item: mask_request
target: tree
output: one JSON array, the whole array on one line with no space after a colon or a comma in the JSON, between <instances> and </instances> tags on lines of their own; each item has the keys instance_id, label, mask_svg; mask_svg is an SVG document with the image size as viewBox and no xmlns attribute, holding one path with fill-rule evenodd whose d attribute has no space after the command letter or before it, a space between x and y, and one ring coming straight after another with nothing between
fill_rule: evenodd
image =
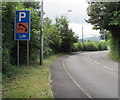
<instances>
[{"instance_id":1,"label":"tree","mask_svg":"<svg viewBox=\"0 0 120 100\"><path fill-rule=\"evenodd\" d=\"M71 50L73 43L77 41L78 39L76 35L75 37L75 33L71 30L73 29L69 29L68 24L68 22L66 18L67 17L61 16L61 18L56 18L56 25L57 29L61 32L60 33L62 40L61 47L61 51L66 52L71 52Z\"/></svg>"},{"instance_id":2,"label":"tree","mask_svg":"<svg viewBox=\"0 0 120 100\"><path fill-rule=\"evenodd\" d=\"M107 41L108 39L108 34L109 32L105 30L100 30L100 35L101 33L100 38L102 40L103 40Z\"/></svg>"},{"instance_id":3,"label":"tree","mask_svg":"<svg viewBox=\"0 0 120 100\"><path fill-rule=\"evenodd\" d=\"M23 6L26 8L33 8L35 10L41 9L40 8L39 2L35 2L35 0L32 1L34 2L28 2L30 3L26 2L23 2Z\"/></svg>"},{"instance_id":4,"label":"tree","mask_svg":"<svg viewBox=\"0 0 120 100\"><path fill-rule=\"evenodd\" d=\"M120 2L95 2L93 3L94 2L90 3L90 5L87 11L88 12L88 16L90 16L90 17L87 21L87 22L92 24L93 26L94 24L94 28L99 29L105 29L111 31L111 32L113 36L118 35L120 34L118 34L120 31L120 16L119 18L120 14Z\"/></svg>"},{"instance_id":5,"label":"tree","mask_svg":"<svg viewBox=\"0 0 120 100\"><path fill-rule=\"evenodd\" d=\"M120 37L119 39L120 35L120 2L91 2L88 8L87 13L88 11L88 16L91 17L87 20L86 20L87 22L92 24L93 26L94 24L94 29L96 29L105 30L111 32L108 34L111 34L111 46L110 44L111 50L111 54L114 55L116 56L114 57L120 58L120 48L119 50L120 46Z\"/></svg>"},{"instance_id":6,"label":"tree","mask_svg":"<svg viewBox=\"0 0 120 100\"><path fill-rule=\"evenodd\" d=\"M44 49L46 52L47 54L48 48L50 51L50 47L54 52L59 52L59 51L61 44L62 41L59 30L57 28L53 23L52 25L52 21L48 18L45 18L44 21Z\"/></svg>"},{"instance_id":7,"label":"tree","mask_svg":"<svg viewBox=\"0 0 120 100\"><path fill-rule=\"evenodd\" d=\"M3 55L3 59L2 61L3 67L3 71L6 71L6 69L9 65L10 66L11 63L14 63L14 59L12 53L12 49L15 47L16 43L14 40L14 16L15 6L20 4L20 3L2 2L2 43L3 53L2 51Z\"/></svg>"},{"instance_id":8,"label":"tree","mask_svg":"<svg viewBox=\"0 0 120 100\"><path fill-rule=\"evenodd\" d=\"M31 7L31 3L27 2L24 4L25 3L15 2L2 2L2 36L3 34L2 38L3 46L2 44L3 48L3 61L2 59L3 67L4 72L7 68L7 66L10 66L12 64L16 64L17 52L17 46L16 42L17 43L14 39L14 25L15 11L18 10L30 10L31 12L31 32L30 49L30 58L31 62L33 60L37 60L38 58L37 56L39 52L38 48L40 47L39 38L40 30L39 32L40 28L40 25L38 20L40 19L40 12L37 10L35 9L38 9L38 6L36 6L36 3L33 3ZM22 63L26 63L26 43L25 41L21 41L20 44L20 62ZM33 6L35 7L32 7Z\"/></svg>"},{"instance_id":9,"label":"tree","mask_svg":"<svg viewBox=\"0 0 120 100\"><path fill-rule=\"evenodd\" d=\"M12 65L16 65L17 61L17 41L14 40L14 32L15 32L14 28L15 22L14 24L15 18L15 14L16 10L30 10L31 14L31 37L29 42L30 54L30 62L36 61L39 59L40 47L40 28L41 26L39 21L40 19L40 15L39 6L38 8L39 3L21 2L2 2L2 33L3 51L3 58L2 62L3 66L3 71L5 72L9 71L9 69ZM73 29L69 29L68 24L68 22L66 18L62 16L61 18L56 18L56 23L54 24L52 24L52 22L49 18L45 18L44 21L44 55L48 55L52 53L60 52L61 51L66 52L70 52L71 46L72 48L73 43L77 41L77 36L75 36L75 33L71 30ZM20 41L20 64L26 64L27 56L26 54L27 50L26 45L27 47L27 42L25 41Z\"/></svg>"}]
</instances>

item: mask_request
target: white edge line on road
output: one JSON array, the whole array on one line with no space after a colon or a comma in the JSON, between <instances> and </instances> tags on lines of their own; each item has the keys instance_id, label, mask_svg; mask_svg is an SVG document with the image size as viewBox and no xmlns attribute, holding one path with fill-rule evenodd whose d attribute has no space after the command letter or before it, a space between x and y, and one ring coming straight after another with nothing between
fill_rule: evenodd
<instances>
[{"instance_id":1,"label":"white edge line on road","mask_svg":"<svg viewBox=\"0 0 120 100\"><path fill-rule=\"evenodd\" d=\"M87 96L89 98L92 100L92 96L89 95L80 85L80 83L79 85L71 75L67 69L66 70L65 64L64 64L67 57L68 57L67 54L64 58L63 62L63 66L65 70L68 75L72 80L75 84L75 86L76 84L78 88L84 92Z\"/></svg>"}]
</instances>

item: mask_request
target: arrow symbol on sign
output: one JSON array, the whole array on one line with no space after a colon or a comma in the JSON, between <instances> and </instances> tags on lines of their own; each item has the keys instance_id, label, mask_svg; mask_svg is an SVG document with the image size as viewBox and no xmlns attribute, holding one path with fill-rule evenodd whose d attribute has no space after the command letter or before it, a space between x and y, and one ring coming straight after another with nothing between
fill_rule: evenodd
<instances>
[{"instance_id":1,"label":"arrow symbol on sign","mask_svg":"<svg viewBox=\"0 0 120 100\"><path fill-rule=\"evenodd\" d=\"M19 26L23 26L25 28L25 32L27 32L27 28L22 24L19 24Z\"/></svg>"}]
</instances>

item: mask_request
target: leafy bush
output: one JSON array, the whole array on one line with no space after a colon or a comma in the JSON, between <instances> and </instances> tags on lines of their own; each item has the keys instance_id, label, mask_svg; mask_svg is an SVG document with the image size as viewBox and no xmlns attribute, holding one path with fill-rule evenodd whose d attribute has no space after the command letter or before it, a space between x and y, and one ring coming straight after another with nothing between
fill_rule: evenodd
<instances>
[{"instance_id":1,"label":"leafy bush","mask_svg":"<svg viewBox=\"0 0 120 100\"><path fill-rule=\"evenodd\" d=\"M77 52L78 50L78 43L74 43L72 47L72 51Z\"/></svg>"},{"instance_id":2,"label":"leafy bush","mask_svg":"<svg viewBox=\"0 0 120 100\"><path fill-rule=\"evenodd\" d=\"M99 42L95 41L96 42L87 42L82 45L82 43L74 43L72 49L73 52L80 51L94 51L107 50L107 43L104 41Z\"/></svg>"},{"instance_id":3,"label":"leafy bush","mask_svg":"<svg viewBox=\"0 0 120 100\"><path fill-rule=\"evenodd\" d=\"M102 50L107 50L107 43L105 41L101 41L99 44L99 49Z\"/></svg>"},{"instance_id":4,"label":"leafy bush","mask_svg":"<svg viewBox=\"0 0 120 100\"><path fill-rule=\"evenodd\" d=\"M44 52L44 56L48 56L54 53L52 49L49 47L45 47Z\"/></svg>"},{"instance_id":5,"label":"leafy bush","mask_svg":"<svg viewBox=\"0 0 120 100\"><path fill-rule=\"evenodd\" d=\"M1 58L5 60L2 60L2 64L3 68L1 69L5 69L3 71L4 73L6 71L6 67L10 65L10 61L9 50L6 48L5 48L2 53L2 55L3 57Z\"/></svg>"},{"instance_id":6,"label":"leafy bush","mask_svg":"<svg viewBox=\"0 0 120 100\"><path fill-rule=\"evenodd\" d=\"M95 46L93 42L88 42L84 43L84 50L87 51L95 51L96 50Z\"/></svg>"},{"instance_id":7,"label":"leafy bush","mask_svg":"<svg viewBox=\"0 0 120 100\"><path fill-rule=\"evenodd\" d=\"M83 45L80 43L74 43L72 47L72 51L75 52L83 50Z\"/></svg>"}]
</instances>

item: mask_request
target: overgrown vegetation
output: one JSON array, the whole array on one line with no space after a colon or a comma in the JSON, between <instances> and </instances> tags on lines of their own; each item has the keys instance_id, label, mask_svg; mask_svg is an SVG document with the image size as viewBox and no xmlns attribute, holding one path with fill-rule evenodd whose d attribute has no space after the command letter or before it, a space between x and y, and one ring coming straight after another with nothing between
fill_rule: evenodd
<instances>
[{"instance_id":1,"label":"overgrown vegetation","mask_svg":"<svg viewBox=\"0 0 120 100\"><path fill-rule=\"evenodd\" d=\"M119 49L120 45L119 42L120 44L120 37L114 38L111 36L109 36L109 40L108 43L111 49L110 51L110 55L113 60L118 61L120 62L120 47Z\"/></svg>"},{"instance_id":2,"label":"overgrown vegetation","mask_svg":"<svg viewBox=\"0 0 120 100\"><path fill-rule=\"evenodd\" d=\"M89 41L87 42L83 43L85 44L79 43L74 43L73 47L72 48L73 53L74 52L81 51L96 51L107 50L107 43L104 41L99 42L95 41L95 42L90 41L92 42Z\"/></svg>"},{"instance_id":3,"label":"overgrown vegetation","mask_svg":"<svg viewBox=\"0 0 120 100\"><path fill-rule=\"evenodd\" d=\"M110 43L109 41L110 45L109 43L110 47L110 52L111 50L110 54L113 58L118 60L119 62L120 58L120 37L119 39L120 35L120 2L90 2L90 4L88 10L88 16L90 17L87 21L87 22L92 24L93 25L95 26L92 28L97 29L108 31L110 31L107 34L107 35L111 35L110 38ZM105 36L106 38L106 33L105 33L104 32L100 34L105 34Z\"/></svg>"},{"instance_id":4,"label":"overgrown vegetation","mask_svg":"<svg viewBox=\"0 0 120 100\"><path fill-rule=\"evenodd\" d=\"M40 30L41 26L39 22L41 13L40 10L39 3L35 2L2 2L2 46L3 50L2 55L2 61L3 83L3 97L12 98L32 98L36 97L41 98L52 98L50 87L48 84L50 80L49 79L50 74L49 71L49 67L48 67L56 57L57 56L54 56L49 58L47 57L53 54L62 52L81 51L91 51L106 50L107 48L106 42L102 41L103 42L87 42L82 45L81 43L77 43L78 39L78 38L75 34L72 29L69 28L68 21L66 17L64 16L58 17L56 18L56 22L53 24L51 20L48 17L44 18L44 56L48 60L44 60L44 64L45 65L41 66L34 64L39 61L39 55L41 46L40 45ZM109 44L111 49L111 53L110 55L114 58L118 60L120 59L120 37L119 39L120 33L120 2L115 2L117 3L91 3L90 7L89 8L88 15L91 17L88 20L89 23L93 24L95 29L104 29L110 32L111 36L110 35L111 38ZM16 65L17 61L16 62L17 54L17 41L14 40L14 25L15 11L18 10L30 10L31 14L31 38L29 42L30 56L30 62L31 66L30 67L26 67L25 65L27 61L26 60L26 41L20 41L20 63L22 66L21 65L18 69Z\"/></svg>"},{"instance_id":5,"label":"overgrown vegetation","mask_svg":"<svg viewBox=\"0 0 120 100\"><path fill-rule=\"evenodd\" d=\"M8 69L12 66L16 65L17 61L16 62L17 54L17 41L14 40L14 25L15 11L18 10L30 10L31 14L31 38L29 43L30 51L30 61L31 63L35 62L39 60L40 42L40 28L41 26L39 22L40 18L40 10L39 3L35 2L32 3L28 2L21 2L23 3L17 2L3 2L2 5L2 32L3 38L2 36L3 44L3 63L3 73L5 73L9 71ZM77 42L77 37L72 30L73 29L69 29L68 24L66 17L62 16L60 18L56 18L56 23L52 25L52 21L47 17L48 18L44 18L44 57L48 56L55 53L64 52L70 52L72 46L74 42ZM27 60L26 62L26 41L20 41L20 64L26 64Z\"/></svg>"},{"instance_id":6,"label":"overgrown vegetation","mask_svg":"<svg viewBox=\"0 0 120 100\"><path fill-rule=\"evenodd\" d=\"M35 63L38 63L40 57L39 57L41 45L40 47L40 30L41 26L39 22L41 13L40 10L39 3L35 2L2 2L2 46L3 50L2 55L2 62L3 82L3 97L8 98L29 98L33 97L44 98L49 98L53 96L50 92L49 78L50 74L48 66L50 66L50 65L53 60L51 57L47 60L44 60L44 65L39 67L39 65L35 66ZM56 21L53 25L52 22L48 17L44 18L44 58L46 58L47 59L50 55L62 52L70 52L72 47L73 43L77 42L78 37L74 35L76 34L68 27L68 20L63 16L56 18ZM17 61L17 41L14 40L14 22L15 14L16 10L30 10L31 14L31 38L29 42L30 58L30 67L26 67L27 58L26 53L26 41L20 41L20 66L18 69L16 65ZM34 68L32 64L34 64Z\"/></svg>"},{"instance_id":7,"label":"overgrown vegetation","mask_svg":"<svg viewBox=\"0 0 120 100\"><path fill-rule=\"evenodd\" d=\"M3 98L53 98L53 96L50 84L51 80L50 79L50 70L49 72L50 65L57 57L61 55L62 54L57 54L59 55L54 55L49 57L44 60L44 65L40 66L37 64L32 64L32 65L28 67L29 66L23 66L17 67L15 66L9 67L9 69L11 73L9 73L3 74L4 81L2 82L4 83L3 86ZM7 76L5 75L8 74ZM8 77L9 75L9 79Z\"/></svg>"}]
</instances>

